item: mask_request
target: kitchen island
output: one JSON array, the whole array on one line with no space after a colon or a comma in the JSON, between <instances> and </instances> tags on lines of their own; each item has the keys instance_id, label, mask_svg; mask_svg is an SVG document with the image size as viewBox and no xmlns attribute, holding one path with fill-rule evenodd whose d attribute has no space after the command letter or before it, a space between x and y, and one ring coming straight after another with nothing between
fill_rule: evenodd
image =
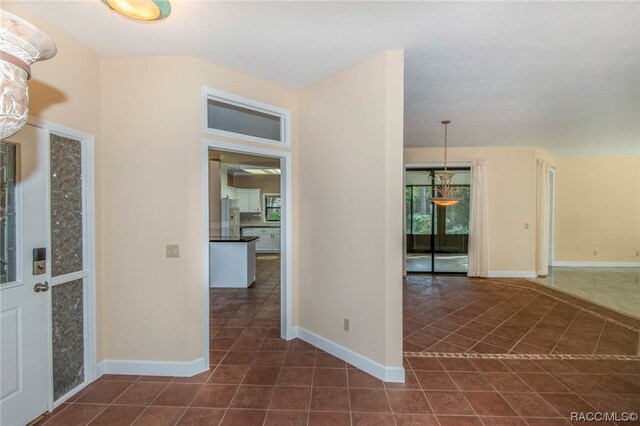
<instances>
[{"instance_id":1,"label":"kitchen island","mask_svg":"<svg viewBox=\"0 0 640 426\"><path fill-rule=\"evenodd\" d=\"M241 237L218 236L210 237L209 258L209 286L212 288L247 288L255 281L256 275L256 244L259 237L253 236Z\"/></svg>"}]
</instances>

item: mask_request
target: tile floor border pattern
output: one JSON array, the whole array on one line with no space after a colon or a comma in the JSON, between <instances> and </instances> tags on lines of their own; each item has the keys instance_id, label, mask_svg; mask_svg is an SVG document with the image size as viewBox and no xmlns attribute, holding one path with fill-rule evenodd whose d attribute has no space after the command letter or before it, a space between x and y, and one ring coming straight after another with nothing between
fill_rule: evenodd
<instances>
[{"instance_id":1,"label":"tile floor border pattern","mask_svg":"<svg viewBox=\"0 0 640 426\"><path fill-rule=\"evenodd\" d=\"M505 282L501 282L487 279L482 279L483 282L489 282L495 284L517 288L525 290L529 290L540 294L562 303L563 303L579 310L590 314L597 317L611 322L615 324L640 334L640 329L634 327L584 307L561 298L539 289L519 285ZM540 284L532 280L531 282L538 285ZM638 352L640 355L640 346Z\"/></svg>"},{"instance_id":2,"label":"tile floor border pattern","mask_svg":"<svg viewBox=\"0 0 640 426\"><path fill-rule=\"evenodd\" d=\"M513 360L609 360L632 361L640 361L640 355L614 355L600 354L596 355L584 354L497 354L471 353L459 353L437 352L404 352L404 357L429 358L468 359L496 359L500 360L504 359Z\"/></svg>"}]
</instances>

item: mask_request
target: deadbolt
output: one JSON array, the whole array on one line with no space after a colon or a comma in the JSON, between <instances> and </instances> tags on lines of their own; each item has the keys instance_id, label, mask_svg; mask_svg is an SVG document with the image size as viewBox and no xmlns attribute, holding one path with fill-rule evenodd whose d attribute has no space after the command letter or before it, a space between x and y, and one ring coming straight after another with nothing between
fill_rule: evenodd
<instances>
[{"instance_id":1,"label":"deadbolt","mask_svg":"<svg viewBox=\"0 0 640 426\"><path fill-rule=\"evenodd\" d=\"M49 290L49 286L48 282L45 281L44 283L36 283L34 287L34 291L37 293L40 292L44 292Z\"/></svg>"},{"instance_id":2,"label":"deadbolt","mask_svg":"<svg viewBox=\"0 0 640 426\"><path fill-rule=\"evenodd\" d=\"M33 251L33 275L41 275L46 273L46 248L34 248Z\"/></svg>"}]
</instances>

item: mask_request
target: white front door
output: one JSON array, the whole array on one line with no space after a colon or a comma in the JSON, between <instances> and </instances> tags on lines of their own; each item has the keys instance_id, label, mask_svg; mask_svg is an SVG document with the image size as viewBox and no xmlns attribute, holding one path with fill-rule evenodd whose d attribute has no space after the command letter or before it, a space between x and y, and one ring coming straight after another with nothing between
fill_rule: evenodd
<instances>
[{"instance_id":1,"label":"white front door","mask_svg":"<svg viewBox=\"0 0 640 426\"><path fill-rule=\"evenodd\" d=\"M34 275L33 261L34 249L47 248L47 203L46 199L47 171L47 131L30 125L26 126L17 134L2 141L0 200L0 259L1 263L0 298L0 335L1 343L0 362L1 366L0 391L0 426L23 426L47 411L50 393L50 374L48 310L50 294L48 290L49 275L47 262L47 274Z\"/></svg>"}]
</instances>

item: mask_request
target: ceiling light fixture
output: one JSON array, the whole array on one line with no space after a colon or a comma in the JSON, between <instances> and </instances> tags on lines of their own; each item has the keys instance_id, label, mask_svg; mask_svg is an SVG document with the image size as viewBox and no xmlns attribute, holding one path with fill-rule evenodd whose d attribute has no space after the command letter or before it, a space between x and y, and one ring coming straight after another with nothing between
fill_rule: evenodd
<instances>
[{"instance_id":1,"label":"ceiling light fixture","mask_svg":"<svg viewBox=\"0 0 640 426\"><path fill-rule=\"evenodd\" d=\"M31 64L37 61L49 59L55 55L57 51L55 43L37 27L23 19L1 9L0 12L0 139L4 139L12 135L21 129L28 119L28 108L29 102L27 81L31 76Z\"/></svg>"},{"instance_id":2,"label":"ceiling light fixture","mask_svg":"<svg viewBox=\"0 0 640 426\"><path fill-rule=\"evenodd\" d=\"M153 21L158 21L166 18L171 12L171 6L168 0L102 0L109 8L128 18L138 21L144 21L148 22Z\"/></svg>"},{"instance_id":3,"label":"ceiling light fixture","mask_svg":"<svg viewBox=\"0 0 640 426\"><path fill-rule=\"evenodd\" d=\"M270 168L248 167L243 167L242 170L243 172L254 175L280 175L280 169Z\"/></svg>"},{"instance_id":4,"label":"ceiling light fixture","mask_svg":"<svg viewBox=\"0 0 640 426\"><path fill-rule=\"evenodd\" d=\"M456 174L455 172L447 172L447 133L448 125L452 122L449 120L441 121L445 129L444 158L444 172L434 172L441 182L435 186L440 196L432 198L432 203L442 206L450 206L456 204L463 199L455 197L453 193L454 190L451 186L452 181Z\"/></svg>"}]
</instances>

